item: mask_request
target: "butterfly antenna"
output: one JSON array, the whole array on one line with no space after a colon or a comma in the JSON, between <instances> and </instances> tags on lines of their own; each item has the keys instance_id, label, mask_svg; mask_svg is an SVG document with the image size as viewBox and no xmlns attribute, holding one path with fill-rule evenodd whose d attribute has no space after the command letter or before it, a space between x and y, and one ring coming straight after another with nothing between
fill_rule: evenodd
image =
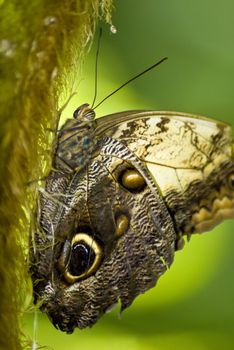
<instances>
[{"instance_id":1,"label":"butterfly antenna","mask_svg":"<svg viewBox=\"0 0 234 350\"><path fill-rule=\"evenodd\" d=\"M125 86L132 82L133 81L146 73L162 63L166 60L168 59L168 57L164 57L159 61L154 64L143 71L127 81L118 88L112 92L97 104L93 109L96 109L98 107L106 100L121 89Z\"/></svg>"},{"instance_id":2,"label":"butterfly antenna","mask_svg":"<svg viewBox=\"0 0 234 350\"><path fill-rule=\"evenodd\" d=\"M94 96L93 101L91 106L91 110L92 109L95 103L97 95L97 90L98 74L98 61L100 45L102 34L102 28L100 28L98 40L96 55L95 70L95 83Z\"/></svg>"}]
</instances>

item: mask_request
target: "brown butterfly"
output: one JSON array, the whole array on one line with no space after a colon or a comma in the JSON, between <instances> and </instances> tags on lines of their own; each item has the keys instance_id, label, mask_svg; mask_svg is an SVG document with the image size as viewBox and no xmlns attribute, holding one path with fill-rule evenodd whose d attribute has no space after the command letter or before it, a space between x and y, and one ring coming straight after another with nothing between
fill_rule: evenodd
<instances>
[{"instance_id":1,"label":"brown butterfly","mask_svg":"<svg viewBox=\"0 0 234 350\"><path fill-rule=\"evenodd\" d=\"M234 214L234 160L232 139L230 126L204 117L184 113L161 111L127 111L106 116L96 120L94 111L85 103L75 111L72 119L68 119L58 132L53 161L53 169L46 179L44 190L40 193L37 213L38 225L32 241L31 258L31 269L34 286L35 301L39 300L42 312L46 312L55 326L68 333L72 333L75 327L83 328L94 324L102 315L120 301L122 310L129 306L137 296L155 285L158 279L173 262L174 252L183 246L183 236L209 230L224 219L232 218Z\"/></svg>"}]
</instances>

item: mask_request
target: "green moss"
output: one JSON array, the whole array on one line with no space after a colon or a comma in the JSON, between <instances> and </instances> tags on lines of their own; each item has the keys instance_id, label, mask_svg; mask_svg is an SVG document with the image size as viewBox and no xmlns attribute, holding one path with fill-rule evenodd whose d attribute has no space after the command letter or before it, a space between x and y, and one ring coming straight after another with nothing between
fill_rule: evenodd
<instances>
[{"instance_id":1,"label":"green moss","mask_svg":"<svg viewBox=\"0 0 234 350\"><path fill-rule=\"evenodd\" d=\"M20 320L27 292L28 279L26 258L31 214L36 195L36 184L28 185L31 180L41 178L50 166L50 154L46 151L51 148L51 138L48 129L54 128L57 122L58 97L66 87L67 77L76 67L83 56L86 43L92 39L97 20L103 18L110 23L112 4L112 0L35 0L31 2L24 0L19 1L15 0L8 1L0 0L0 84L1 88L0 99L0 116L1 120L0 135L0 215L1 219L0 236L0 349L22 349L20 329Z\"/></svg>"}]
</instances>

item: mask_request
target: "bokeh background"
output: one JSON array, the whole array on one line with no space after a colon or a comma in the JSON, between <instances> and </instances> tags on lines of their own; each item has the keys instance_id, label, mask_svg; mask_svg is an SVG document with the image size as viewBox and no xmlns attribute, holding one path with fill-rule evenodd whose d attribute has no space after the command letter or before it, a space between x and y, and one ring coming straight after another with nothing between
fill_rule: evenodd
<instances>
[{"instance_id":1,"label":"bokeh background","mask_svg":"<svg viewBox=\"0 0 234 350\"><path fill-rule=\"evenodd\" d=\"M118 33L112 34L108 26L103 24L103 35L100 51L98 85L98 101L131 77L151 65L164 56L168 56L169 60L155 70L148 73L113 96L96 110L97 117L117 111L133 109L176 110L209 116L234 124L234 0L196 0L148 0L144 1L128 0L114 1L115 8L113 18ZM157 287L138 297L132 306L119 317L117 309L106 315L91 329L81 331L77 329L71 336L55 330L46 317L39 312L36 330L36 338L39 344L48 346L56 350L90 349L167 350L187 349L206 350L234 349L234 222L228 221L206 234L194 236L184 249L176 254L175 261L170 270L160 279ZM89 54L82 71L75 80L74 88L77 92L64 112L63 117L70 117L77 106L85 102L92 102L94 91L95 44ZM26 313L24 320L24 330L29 337L33 337L34 327L34 313Z\"/></svg>"}]
</instances>

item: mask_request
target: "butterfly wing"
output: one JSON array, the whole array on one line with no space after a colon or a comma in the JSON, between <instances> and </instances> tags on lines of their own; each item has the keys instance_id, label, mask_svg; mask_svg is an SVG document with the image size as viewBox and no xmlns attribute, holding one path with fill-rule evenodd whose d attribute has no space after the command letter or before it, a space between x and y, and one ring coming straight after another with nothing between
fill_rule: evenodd
<instances>
[{"instance_id":1,"label":"butterfly wing","mask_svg":"<svg viewBox=\"0 0 234 350\"><path fill-rule=\"evenodd\" d=\"M219 213L216 207L212 208L216 197L222 196L222 192L231 192L233 187L228 187L225 182L233 171L233 160L232 131L230 125L204 117L190 114L174 112L136 111L118 113L118 118L112 115L97 120L97 132L100 136L105 135L122 142L130 149L147 168L175 220L177 231L189 234L195 232L202 232L210 229L226 215L232 217L232 211ZM203 203L204 207L209 207L204 216L200 212ZM230 202L228 206L233 207Z\"/></svg>"},{"instance_id":2,"label":"butterfly wing","mask_svg":"<svg viewBox=\"0 0 234 350\"><path fill-rule=\"evenodd\" d=\"M233 189L227 179L232 178L234 169L230 128L222 123L199 117L170 112L147 112L131 111L98 119L95 133L97 148L87 165L80 170L69 174L53 171L47 179L45 190L41 195L39 207L39 230L35 237L35 248L32 259L32 269L35 282L34 293L42 301L42 310L46 312L52 320L54 325L67 332L72 332L75 327L83 328L94 324L102 314L109 310L114 304L120 301L123 309L131 304L136 296L152 287L173 261L174 252L183 234L188 234L211 227L220 217L225 218L233 215ZM208 214L204 214L204 206L209 209Z\"/></svg>"}]
</instances>

